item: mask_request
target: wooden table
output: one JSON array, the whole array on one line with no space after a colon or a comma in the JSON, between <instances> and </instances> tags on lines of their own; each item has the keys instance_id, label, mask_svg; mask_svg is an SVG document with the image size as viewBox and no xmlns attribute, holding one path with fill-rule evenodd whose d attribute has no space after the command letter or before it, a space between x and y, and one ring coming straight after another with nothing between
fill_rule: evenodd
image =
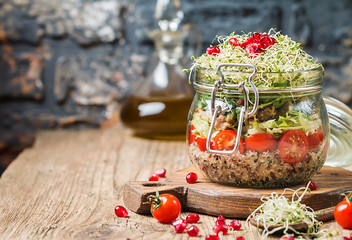
<instances>
[{"instance_id":1,"label":"wooden table","mask_svg":"<svg viewBox=\"0 0 352 240\"><path fill-rule=\"evenodd\" d=\"M166 168L169 173L191 166L184 141L171 141L149 140L131 136L130 132L117 125L116 129L88 130L78 132L62 131L45 131L38 134L34 146L20 154L4 173L0 180L0 239L143 239L188 239L188 234L176 234L171 224L161 224L149 215L139 215L129 211L129 218L119 218L114 215L114 206L123 204L122 191L124 183L131 180L146 181L154 170L160 168ZM205 239L206 235L211 233L216 218L201 214L201 222L197 225L200 230L200 237L190 239ZM230 233L222 239L232 239L241 235L247 239L260 239L257 230L252 227L245 227L248 229ZM352 231L344 230L334 222L325 223L324 227L333 230L339 230L340 236L331 239L342 239L342 236L348 236ZM187 216L188 212L181 212L181 218ZM273 237L269 239L278 239L278 237Z\"/></svg>"}]
</instances>

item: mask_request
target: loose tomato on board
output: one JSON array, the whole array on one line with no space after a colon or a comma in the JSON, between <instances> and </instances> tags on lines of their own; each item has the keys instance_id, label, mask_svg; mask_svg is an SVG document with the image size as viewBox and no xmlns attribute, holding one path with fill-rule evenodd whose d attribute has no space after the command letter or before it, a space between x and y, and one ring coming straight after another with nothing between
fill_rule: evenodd
<instances>
[{"instance_id":1,"label":"loose tomato on board","mask_svg":"<svg viewBox=\"0 0 352 240\"><path fill-rule=\"evenodd\" d=\"M233 130L222 130L224 131L220 131L214 138L214 149L217 150L232 150L234 147L236 140L237 132ZM240 138L240 141L238 149L242 155L244 152L244 143L242 138Z\"/></svg>"},{"instance_id":2,"label":"loose tomato on board","mask_svg":"<svg viewBox=\"0 0 352 240\"><path fill-rule=\"evenodd\" d=\"M324 136L322 132L319 129L317 130L313 133L308 135L309 146L309 150L313 150L316 149L323 140Z\"/></svg>"},{"instance_id":3,"label":"loose tomato on board","mask_svg":"<svg viewBox=\"0 0 352 240\"><path fill-rule=\"evenodd\" d=\"M161 194L160 196L158 191L156 191L156 195L150 195L148 198L148 202L151 203L151 212L154 218L158 220L159 222L164 223L169 223L177 219L181 211L181 205L179 201L174 195L170 194Z\"/></svg>"},{"instance_id":4,"label":"loose tomato on board","mask_svg":"<svg viewBox=\"0 0 352 240\"><path fill-rule=\"evenodd\" d=\"M251 135L245 139L245 146L246 150L251 151L257 151L261 153L267 151L267 150L271 151L275 149L277 144L277 141L274 136L268 133L257 133L259 134L255 134Z\"/></svg>"},{"instance_id":5,"label":"loose tomato on board","mask_svg":"<svg viewBox=\"0 0 352 240\"><path fill-rule=\"evenodd\" d=\"M344 199L344 200L336 205L334 212L334 216L337 223L342 227L346 229L352 229L352 197L349 193Z\"/></svg>"},{"instance_id":6,"label":"loose tomato on board","mask_svg":"<svg viewBox=\"0 0 352 240\"><path fill-rule=\"evenodd\" d=\"M307 135L302 131L300 130L290 130L281 136L281 137L278 144L278 148L280 157L286 162L290 164L295 164L300 162L304 160L305 159L308 152L309 147L309 143Z\"/></svg>"}]
</instances>

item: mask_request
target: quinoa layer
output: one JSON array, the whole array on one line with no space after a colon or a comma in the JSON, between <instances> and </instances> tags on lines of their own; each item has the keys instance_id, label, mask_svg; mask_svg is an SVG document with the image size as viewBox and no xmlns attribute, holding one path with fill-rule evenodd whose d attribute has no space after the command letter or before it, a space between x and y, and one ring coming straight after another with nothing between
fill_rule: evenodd
<instances>
[{"instance_id":1,"label":"quinoa layer","mask_svg":"<svg viewBox=\"0 0 352 240\"><path fill-rule=\"evenodd\" d=\"M242 187L272 188L273 187L286 187L301 184L306 182L315 174L319 171L324 164L326 159L328 148L329 146L325 140L315 151L309 151L305 159L299 163L291 164L284 162L280 157L278 150L260 153L253 151L248 151L242 155L237 150L233 155L221 154L213 154L201 151L195 142L190 144L189 149L190 157L193 164L199 169L211 180L218 183Z\"/></svg>"}]
</instances>

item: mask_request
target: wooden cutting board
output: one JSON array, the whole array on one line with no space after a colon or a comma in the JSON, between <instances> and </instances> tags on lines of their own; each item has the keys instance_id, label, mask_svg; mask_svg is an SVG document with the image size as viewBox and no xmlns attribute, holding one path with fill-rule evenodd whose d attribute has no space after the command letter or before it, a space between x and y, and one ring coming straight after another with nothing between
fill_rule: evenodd
<instances>
[{"instance_id":1,"label":"wooden cutting board","mask_svg":"<svg viewBox=\"0 0 352 240\"><path fill-rule=\"evenodd\" d=\"M183 211L197 212L216 216L221 215L232 218L246 218L255 209L262 204L261 199L262 196L269 196L273 191L282 195L284 188L261 189L247 188L241 188L217 184L212 182L205 177L195 168L190 168L181 170L172 174L166 179L156 182L152 182L132 181L125 184L123 196L125 206L134 212L142 214L150 213L150 205L144 203L149 195L155 195L156 187L160 194L165 193L170 193L176 196L180 200ZM311 180L318 184L318 189L305 194L302 202L315 210L323 209L334 206L343 199L342 193L346 193L348 191L352 191L352 172L344 169L324 166ZM194 184L188 184L185 179L188 172L196 172L198 175L198 181ZM286 197L292 197L292 190L285 193ZM304 185L299 185L291 188L296 189Z\"/></svg>"}]
</instances>

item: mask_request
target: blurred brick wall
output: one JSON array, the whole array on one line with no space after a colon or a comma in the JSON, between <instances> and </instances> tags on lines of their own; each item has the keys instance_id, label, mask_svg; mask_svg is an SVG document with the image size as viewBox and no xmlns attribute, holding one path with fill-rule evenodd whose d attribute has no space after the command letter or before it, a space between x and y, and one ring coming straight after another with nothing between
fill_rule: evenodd
<instances>
[{"instance_id":1,"label":"blurred brick wall","mask_svg":"<svg viewBox=\"0 0 352 240\"><path fill-rule=\"evenodd\" d=\"M118 105L129 92L144 78L151 59L153 44L146 35L145 30L157 28L153 18L154 12L155 0L103 0L99 1L79 0L0 0L0 163L0 168L4 169L21 150L32 145L35 137L35 132L41 129L69 128L75 129L110 126L118 119ZM221 1L205 0L181 0L185 17L183 21L197 24L203 34L203 51L211 43L217 34L227 34L231 32L267 31L273 27L290 36L304 45L306 50L321 61L326 68L324 93L337 98L352 106L352 0L331 1L327 0L287 1L273 0L265 1L253 0Z\"/></svg>"}]
</instances>

